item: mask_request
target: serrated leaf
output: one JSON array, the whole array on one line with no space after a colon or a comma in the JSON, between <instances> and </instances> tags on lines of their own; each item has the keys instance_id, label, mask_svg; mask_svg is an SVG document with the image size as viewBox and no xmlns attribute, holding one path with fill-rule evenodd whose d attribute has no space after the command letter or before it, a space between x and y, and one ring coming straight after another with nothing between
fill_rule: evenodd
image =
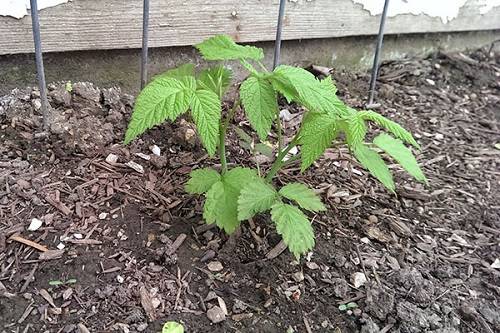
<instances>
[{"instance_id":1,"label":"serrated leaf","mask_svg":"<svg viewBox=\"0 0 500 333\"><path fill-rule=\"evenodd\" d=\"M404 145L401 140L396 139L389 135L384 133L382 133L375 138L373 142L380 148L393 158L412 176L417 180L423 182L427 182L426 178L419 166L414 156L410 150L406 147Z\"/></svg>"},{"instance_id":2,"label":"serrated leaf","mask_svg":"<svg viewBox=\"0 0 500 333\"><path fill-rule=\"evenodd\" d=\"M229 170L226 174L222 175L221 180L215 183L206 194L206 199L204 205L204 219L210 224L215 222L219 228L223 229L226 233L230 234L236 230L240 223L238 219L238 199L241 190L244 185L254 181L257 176L256 172L252 169L239 167Z\"/></svg>"},{"instance_id":3,"label":"serrated leaf","mask_svg":"<svg viewBox=\"0 0 500 333\"><path fill-rule=\"evenodd\" d=\"M195 46L200 52L205 60L226 60L247 59L260 60L264 58L263 49L252 46L243 46L235 43L230 36L224 35L218 35L205 40Z\"/></svg>"},{"instance_id":4,"label":"serrated leaf","mask_svg":"<svg viewBox=\"0 0 500 333\"><path fill-rule=\"evenodd\" d=\"M290 183L283 187L279 190L279 194L288 199L296 202L301 208L314 212L322 211L327 210L321 201L321 200L314 191L309 188L305 185L300 183Z\"/></svg>"},{"instance_id":5,"label":"serrated leaf","mask_svg":"<svg viewBox=\"0 0 500 333\"><path fill-rule=\"evenodd\" d=\"M138 136L154 126L161 124L167 119L174 120L181 114L187 111L193 95L193 84L194 78L185 77L182 81L172 78L161 78L153 81L144 88L139 95L135 103L134 110L125 135L124 143L127 144Z\"/></svg>"},{"instance_id":6,"label":"serrated leaf","mask_svg":"<svg viewBox=\"0 0 500 333\"><path fill-rule=\"evenodd\" d=\"M388 189L393 193L395 189L393 178L387 166L377 152L371 149L364 144L359 144L353 148L354 155L361 165L365 168L376 178Z\"/></svg>"},{"instance_id":7,"label":"serrated leaf","mask_svg":"<svg viewBox=\"0 0 500 333\"><path fill-rule=\"evenodd\" d=\"M200 74L198 82L203 89L212 91L218 95L221 100L229 86L231 82L232 72L228 69L221 65L203 70Z\"/></svg>"},{"instance_id":8,"label":"serrated leaf","mask_svg":"<svg viewBox=\"0 0 500 333\"><path fill-rule=\"evenodd\" d=\"M325 113L329 113L337 115L346 115L345 105L335 94L331 85L333 84L331 80L321 81L317 80L314 75L304 69L285 65L282 65L277 67L269 78L272 83L274 88L282 94L289 102L293 100L304 106L309 110L313 112Z\"/></svg>"},{"instance_id":9,"label":"serrated leaf","mask_svg":"<svg viewBox=\"0 0 500 333\"><path fill-rule=\"evenodd\" d=\"M211 157L215 154L219 140L219 136L221 113L221 102L217 95L213 92L208 90L197 90L194 94L191 103L191 109L192 115L202 142L208 153Z\"/></svg>"},{"instance_id":10,"label":"serrated leaf","mask_svg":"<svg viewBox=\"0 0 500 333\"><path fill-rule=\"evenodd\" d=\"M420 145L416 142L411 133L409 132L400 125L393 121L388 119L374 111L359 111L359 117L365 120L370 120L389 131L397 138L412 145L418 149L420 149Z\"/></svg>"},{"instance_id":11,"label":"serrated leaf","mask_svg":"<svg viewBox=\"0 0 500 333\"><path fill-rule=\"evenodd\" d=\"M270 209L277 199L277 192L272 186L266 183L261 179L257 180L247 184L242 188L238 201L238 219L241 221L249 219L258 213L264 212Z\"/></svg>"},{"instance_id":12,"label":"serrated leaf","mask_svg":"<svg viewBox=\"0 0 500 333\"><path fill-rule=\"evenodd\" d=\"M319 158L330 145L337 135L338 132L336 126L337 118L329 114L307 113L304 118L300 131L300 143L302 144L301 153L301 170L303 171L307 169L315 160Z\"/></svg>"},{"instance_id":13,"label":"serrated leaf","mask_svg":"<svg viewBox=\"0 0 500 333\"><path fill-rule=\"evenodd\" d=\"M165 323L162 328L162 333L184 333L184 328L182 324L175 322L170 321Z\"/></svg>"},{"instance_id":14,"label":"serrated leaf","mask_svg":"<svg viewBox=\"0 0 500 333\"><path fill-rule=\"evenodd\" d=\"M329 76L320 81L320 84L331 93L335 95L337 94L337 88L333 80L332 76Z\"/></svg>"},{"instance_id":15,"label":"serrated leaf","mask_svg":"<svg viewBox=\"0 0 500 333\"><path fill-rule=\"evenodd\" d=\"M315 244L314 236L314 232L311 224L303 212L298 208L294 206L280 203L273 206L271 212L271 219L275 222L277 231L282 237L284 242L288 247L291 253L298 259L313 248Z\"/></svg>"},{"instance_id":16,"label":"serrated leaf","mask_svg":"<svg viewBox=\"0 0 500 333\"><path fill-rule=\"evenodd\" d=\"M207 192L215 183L221 179L220 174L215 170L211 168L205 168L193 170L190 174L190 178L186 184L185 188L187 193L194 194L203 194Z\"/></svg>"},{"instance_id":17,"label":"serrated leaf","mask_svg":"<svg viewBox=\"0 0 500 333\"><path fill-rule=\"evenodd\" d=\"M347 126L345 129L346 139L347 143L351 149L357 146L362 144L366 136L367 131L367 127L362 117L359 116L359 113L353 113L347 118L346 122Z\"/></svg>"},{"instance_id":18,"label":"serrated leaf","mask_svg":"<svg viewBox=\"0 0 500 333\"><path fill-rule=\"evenodd\" d=\"M254 77L253 76L246 79L242 84L240 88L240 96L247 116L252 126L256 131L259 137L262 141L266 139L273 122L277 115L278 111L277 97L272 85L265 79Z\"/></svg>"},{"instance_id":19,"label":"serrated leaf","mask_svg":"<svg viewBox=\"0 0 500 333\"><path fill-rule=\"evenodd\" d=\"M170 69L165 72L154 77L153 81L154 80L158 78L172 78L180 80L182 78L187 76L194 77L195 73L195 67L193 64L189 63L188 64L184 64L176 68Z\"/></svg>"}]
</instances>

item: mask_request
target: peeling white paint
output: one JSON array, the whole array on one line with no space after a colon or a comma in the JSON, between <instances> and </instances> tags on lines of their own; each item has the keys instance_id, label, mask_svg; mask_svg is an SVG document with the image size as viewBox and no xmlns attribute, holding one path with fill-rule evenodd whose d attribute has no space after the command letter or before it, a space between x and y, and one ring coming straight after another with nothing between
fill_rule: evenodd
<instances>
[{"instance_id":1,"label":"peeling white paint","mask_svg":"<svg viewBox=\"0 0 500 333\"><path fill-rule=\"evenodd\" d=\"M467 0L393 0L389 2L388 16L392 17L403 14L419 15L424 14L433 17L439 17L445 24L458 17L460 10L467 2ZM361 4L365 10L369 11L371 15L378 15L382 13L385 0L351 0L355 3ZM500 6L500 0L474 0L479 6L479 14L483 15L485 14L495 7Z\"/></svg>"},{"instance_id":2,"label":"peeling white paint","mask_svg":"<svg viewBox=\"0 0 500 333\"><path fill-rule=\"evenodd\" d=\"M0 16L10 16L19 19L27 15L28 15L30 7L30 0L0 0ZM46 8L55 6L61 4L66 3L70 0L38 0L38 9L40 10Z\"/></svg>"}]
</instances>

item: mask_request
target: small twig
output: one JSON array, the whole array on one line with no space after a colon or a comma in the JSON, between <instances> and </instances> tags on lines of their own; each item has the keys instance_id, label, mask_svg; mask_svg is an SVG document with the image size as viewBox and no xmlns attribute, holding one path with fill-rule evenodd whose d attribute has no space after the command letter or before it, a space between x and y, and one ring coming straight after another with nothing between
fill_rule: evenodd
<instances>
[{"instance_id":1,"label":"small twig","mask_svg":"<svg viewBox=\"0 0 500 333\"><path fill-rule=\"evenodd\" d=\"M8 239L11 240L16 241L18 242L34 248L42 252L47 252L48 250L48 248L44 246L22 237L17 235L13 235Z\"/></svg>"}]
</instances>

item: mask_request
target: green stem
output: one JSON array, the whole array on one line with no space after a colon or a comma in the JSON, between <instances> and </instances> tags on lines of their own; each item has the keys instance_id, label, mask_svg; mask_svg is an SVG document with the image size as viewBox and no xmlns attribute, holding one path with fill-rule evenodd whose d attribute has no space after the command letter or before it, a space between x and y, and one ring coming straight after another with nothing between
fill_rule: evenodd
<instances>
[{"instance_id":1,"label":"green stem","mask_svg":"<svg viewBox=\"0 0 500 333\"><path fill-rule=\"evenodd\" d=\"M264 72L268 72L268 70L261 61L258 61L259 66L263 69Z\"/></svg>"},{"instance_id":2,"label":"green stem","mask_svg":"<svg viewBox=\"0 0 500 333\"><path fill-rule=\"evenodd\" d=\"M283 146L282 127L280 116L280 111L278 107L277 112L277 126L276 131L277 129L277 133L278 139L277 137L278 143L278 151L281 151Z\"/></svg>"},{"instance_id":3,"label":"green stem","mask_svg":"<svg viewBox=\"0 0 500 333\"><path fill-rule=\"evenodd\" d=\"M220 126L219 147L219 153L221 164L221 173L223 174L227 172L227 159L226 154L225 139L230 122L233 118L236 112L236 111L240 104L240 99L238 98L235 102L225 118L223 124L222 122Z\"/></svg>"},{"instance_id":4,"label":"green stem","mask_svg":"<svg viewBox=\"0 0 500 333\"><path fill-rule=\"evenodd\" d=\"M265 179L267 182L271 182L274 177L280 169L283 166L284 162L283 160L290 151L291 149L297 145L298 138L297 134L287 146L286 148L280 151L277 157L266 176Z\"/></svg>"}]
</instances>

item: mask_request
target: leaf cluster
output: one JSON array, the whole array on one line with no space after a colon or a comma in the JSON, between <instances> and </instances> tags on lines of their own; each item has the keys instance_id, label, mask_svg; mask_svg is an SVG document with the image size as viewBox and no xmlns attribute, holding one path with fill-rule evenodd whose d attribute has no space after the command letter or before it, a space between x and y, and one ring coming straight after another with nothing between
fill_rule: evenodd
<instances>
[{"instance_id":1,"label":"leaf cluster","mask_svg":"<svg viewBox=\"0 0 500 333\"><path fill-rule=\"evenodd\" d=\"M214 223L228 233L233 232L241 222L261 213L269 211L278 232L295 256L307 253L314 245L314 236L312 227L304 211L319 212L326 209L314 192L301 183L290 183L277 190L272 183L272 179L284 163L285 157L293 146L300 146L301 171L304 171L320 158L326 150L334 144L345 143L359 163L393 193L395 189L393 177L384 160L390 157L418 181L427 181L408 145L420 149L412 134L396 123L371 110L358 111L351 108L338 98L336 87L331 77L320 80L305 69L282 65L269 72L261 62L264 56L263 50L253 46L238 45L229 36L220 35L208 39L195 46L205 59L211 61L239 61L249 74L239 87L239 97L233 109L224 118L222 114L222 99L231 83L231 71L220 65L196 73L194 65L187 64L168 71L154 78L139 95L125 137L126 144L149 129L167 120L171 121L188 112L194 121L201 140L209 155L213 156L219 147L221 171L209 168L194 170L186 186L187 193L205 195L203 217L207 223ZM237 133L245 144L251 146L252 151L262 151L265 155L274 156L272 150L265 142L273 127L281 138L278 100L280 96L303 107L305 111L300 129L294 138L285 148L278 139L280 149L274 163L265 177L261 176L259 165L257 170L239 167L228 170L225 153L225 138L227 129L240 103L251 126L262 143L254 144L252 138L241 129L237 129ZM373 124L384 130L370 143L366 142L367 133Z\"/></svg>"}]
</instances>

